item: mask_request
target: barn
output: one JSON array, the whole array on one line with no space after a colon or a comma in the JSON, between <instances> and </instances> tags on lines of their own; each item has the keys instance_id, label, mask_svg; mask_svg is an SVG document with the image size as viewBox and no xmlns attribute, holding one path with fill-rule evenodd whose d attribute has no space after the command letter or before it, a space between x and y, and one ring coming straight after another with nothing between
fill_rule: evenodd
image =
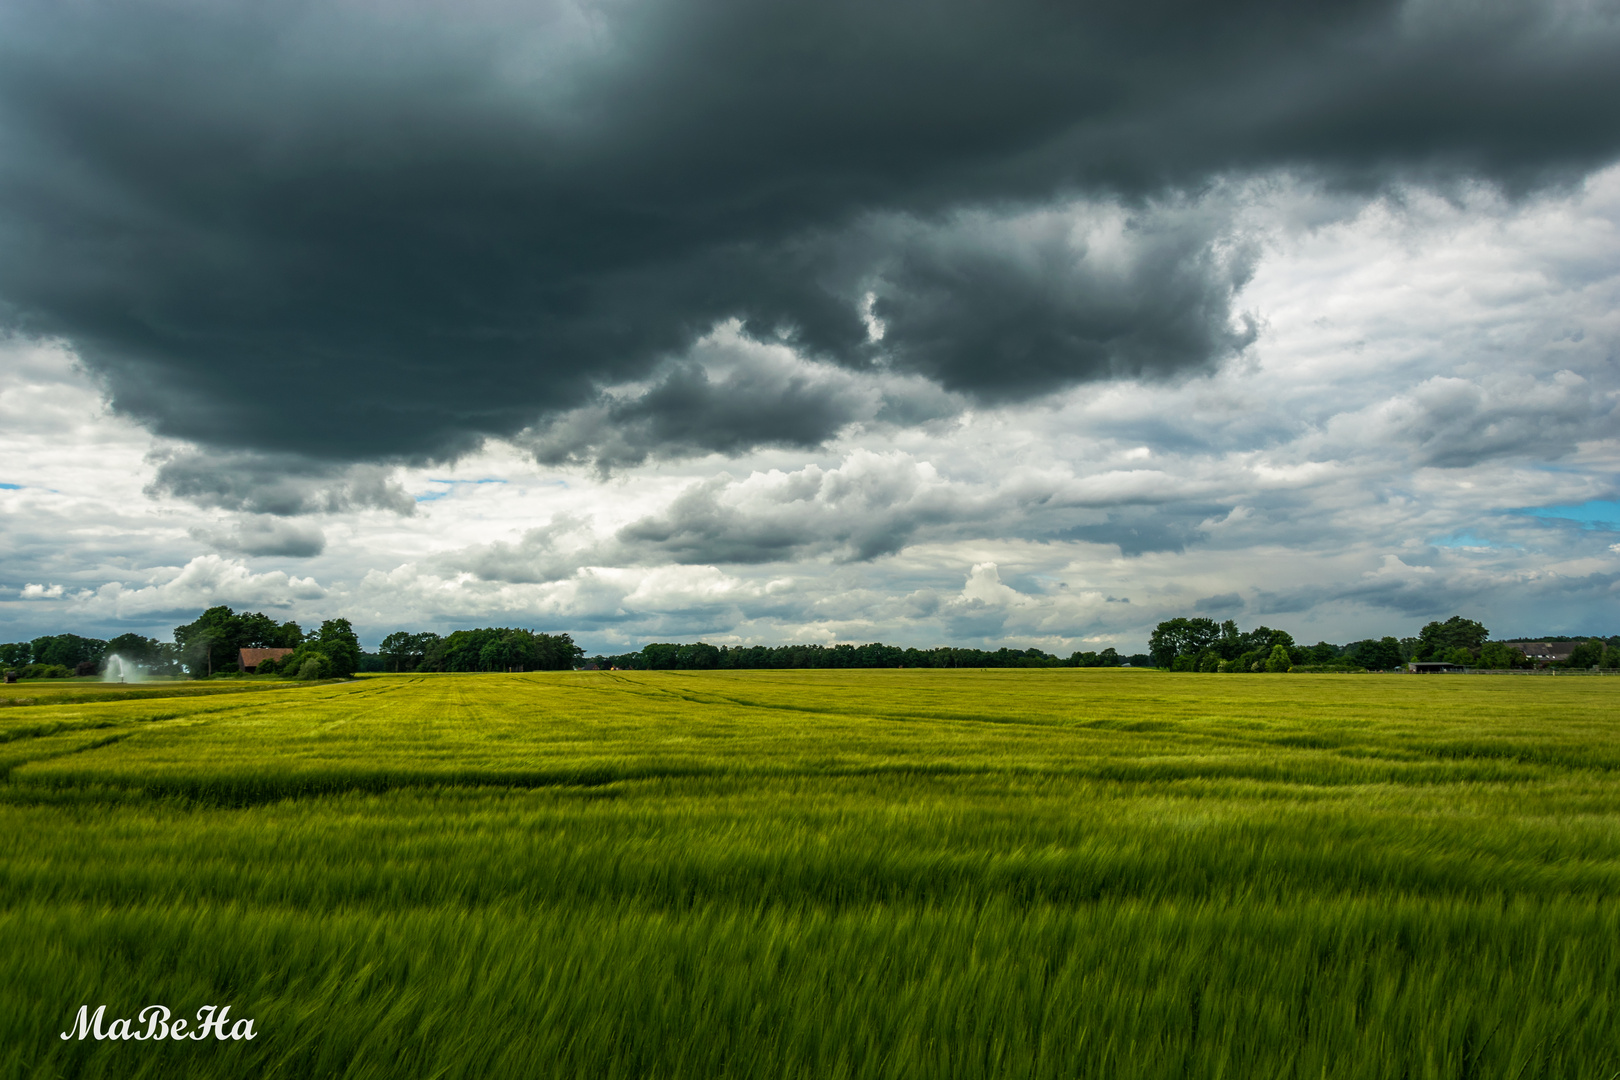
<instances>
[{"instance_id":1,"label":"barn","mask_svg":"<svg viewBox=\"0 0 1620 1080\"><path fill-rule=\"evenodd\" d=\"M274 660L279 662L294 652L292 648L241 648L239 652L239 666L242 671L251 673L255 672L260 664L267 660Z\"/></svg>"}]
</instances>

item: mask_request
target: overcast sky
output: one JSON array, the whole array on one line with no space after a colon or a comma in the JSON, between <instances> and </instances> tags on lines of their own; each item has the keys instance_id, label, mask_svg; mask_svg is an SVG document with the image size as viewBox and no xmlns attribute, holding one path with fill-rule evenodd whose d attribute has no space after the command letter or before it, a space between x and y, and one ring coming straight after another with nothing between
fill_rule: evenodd
<instances>
[{"instance_id":1,"label":"overcast sky","mask_svg":"<svg viewBox=\"0 0 1620 1080\"><path fill-rule=\"evenodd\" d=\"M346 615L370 646L390 631L508 624L571 633L592 652L658 640L998 645L1138 651L1159 619L1200 614L1342 643L1464 613L1501 636L1620 631L1620 5L1612 0L1458 2L729 0L209 2L13 0L0 17L0 641L58 632L160 636L216 602L313 624Z\"/></svg>"}]
</instances>

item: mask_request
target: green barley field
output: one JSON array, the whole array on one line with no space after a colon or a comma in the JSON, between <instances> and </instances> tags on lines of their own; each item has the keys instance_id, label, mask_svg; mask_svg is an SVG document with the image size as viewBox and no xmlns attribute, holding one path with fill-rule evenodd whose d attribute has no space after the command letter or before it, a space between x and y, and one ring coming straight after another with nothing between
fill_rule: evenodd
<instances>
[{"instance_id":1,"label":"green barley field","mask_svg":"<svg viewBox=\"0 0 1620 1080\"><path fill-rule=\"evenodd\" d=\"M1596 1078L1620 1074L1620 678L1233 676L1063 669L385 676L338 684L14 704L0 710L0 1077L711 1078ZM252 1041L63 1041L81 1004L124 1018L153 1003L187 1016L212 1003L255 1022Z\"/></svg>"},{"instance_id":2,"label":"green barley field","mask_svg":"<svg viewBox=\"0 0 1620 1080\"><path fill-rule=\"evenodd\" d=\"M302 685L295 682L266 679L242 680L196 681L178 679L164 679L130 684L106 682L95 679L76 679L25 681L14 684L0 684L0 707L142 699L160 697L211 697L223 694L254 693L269 689L282 689Z\"/></svg>"}]
</instances>

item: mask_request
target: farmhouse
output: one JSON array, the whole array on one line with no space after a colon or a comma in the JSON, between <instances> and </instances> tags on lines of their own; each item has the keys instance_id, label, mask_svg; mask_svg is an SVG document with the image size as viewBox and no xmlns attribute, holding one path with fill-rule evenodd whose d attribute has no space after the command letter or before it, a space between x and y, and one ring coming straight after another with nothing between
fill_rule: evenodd
<instances>
[{"instance_id":1,"label":"farmhouse","mask_svg":"<svg viewBox=\"0 0 1620 1080\"><path fill-rule=\"evenodd\" d=\"M1529 659L1539 664L1546 664L1568 661L1574 649L1581 642L1575 641L1565 642L1537 642L1509 643L1507 647L1521 652Z\"/></svg>"},{"instance_id":2,"label":"farmhouse","mask_svg":"<svg viewBox=\"0 0 1620 1080\"><path fill-rule=\"evenodd\" d=\"M241 648L239 652L239 668L245 672L255 672L259 665L267 660L280 661L294 652L292 648Z\"/></svg>"}]
</instances>

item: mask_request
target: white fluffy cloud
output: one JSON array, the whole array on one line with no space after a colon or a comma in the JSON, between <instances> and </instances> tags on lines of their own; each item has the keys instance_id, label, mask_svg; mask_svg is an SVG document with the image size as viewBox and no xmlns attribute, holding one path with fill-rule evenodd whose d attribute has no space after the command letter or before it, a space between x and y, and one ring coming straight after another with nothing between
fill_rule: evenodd
<instances>
[{"instance_id":1,"label":"white fluffy cloud","mask_svg":"<svg viewBox=\"0 0 1620 1080\"><path fill-rule=\"evenodd\" d=\"M277 570L256 573L239 562L214 555L200 555L181 567L160 567L147 571L141 584L113 580L93 589L68 590L60 584L44 587L32 584L23 590L24 599L60 599L69 618L140 620L149 616L188 612L221 603L250 608L288 609L301 602L318 601L328 593L314 578L302 578Z\"/></svg>"}]
</instances>

